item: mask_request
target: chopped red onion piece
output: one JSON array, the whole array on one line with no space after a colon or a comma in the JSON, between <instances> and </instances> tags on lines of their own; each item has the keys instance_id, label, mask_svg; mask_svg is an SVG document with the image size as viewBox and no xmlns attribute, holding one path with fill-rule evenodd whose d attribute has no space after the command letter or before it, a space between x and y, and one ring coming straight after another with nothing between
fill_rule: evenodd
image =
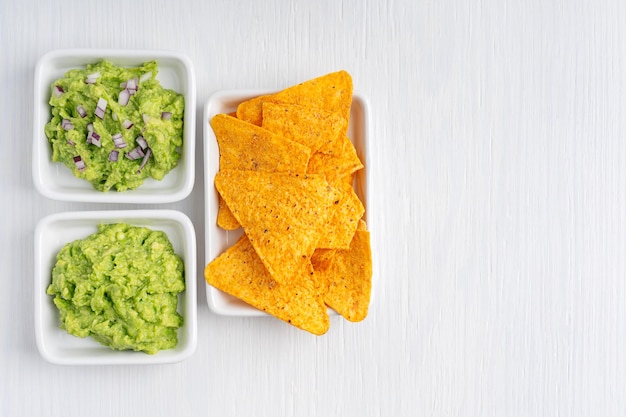
<instances>
[{"instance_id":1,"label":"chopped red onion piece","mask_svg":"<svg viewBox=\"0 0 626 417\"><path fill-rule=\"evenodd\" d=\"M78 105L77 107L77 111L81 118L83 118L87 116L87 114L83 106L82 105Z\"/></svg>"},{"instance_id":2,"label":"chopped red onion piece","mask_svg":"<svg viewBox=\"0 0 626 417\"><path fill-rule=\"evenodd\" d=\"M127 119L125 119L123 123L122 121L122 125L125 129L129 129L134 125L133 122Z\"/></svg>"},{"instance_id":3,"label":"chopped red onion piece","mask_svg":"<svg viewBox=\"0 0 626 417\"><path fill-rule=\"evenodd\" d=\"M63 119L61 125L62 128L67 131L74 129L74 126L71 121L67 119Z\"/></svg>"},{"instance_id":4,"label":"chopped red onion piece","mask_svg":"<svg viewBox=\"0 0 626 417\"><path fill-rule=\"evenodd\" d=\"M135 139L137 144L144 150L147 148L148 148L148 144L144 137L140 135Z\"/></svg>"},{"instance_id":5,"label":"chopped red onion piece","mask_svg":"<svg viewBox=\"0 0 626 417\"><path fill-rule=\"evenodd\" d=\"M123 81L125 82L121 82L119 86L121 89L125 89L127 84L127 82Z\"/></svg>"},{"instance_id":6,"label":"chopped red onion piece","mask_svg":"<svg viewBox=\"0 0 626 417\"><path fill-rule=\"evenodd\" d=\"M71 146L75 146L75 144L71 139L67 139L67 143Z\"/></svg>"},{"instance_id":7,"label":"chopped red onion piece","mask_svg":"<svg viewBox=\"0 0 626 417\"><path fill-rule=\"evenodd\" d=\"M135 76L135 78L128 80L126 84L125 88L129 90L134 90L135 92L138 88L138 80Z\"/></svg>"},{"instance_id":8,"label":"chopped red onion piece","mask_svg":"<svg viewBox=\"0 0 626 417\"><path fill-rule=\"evenodd\" d=\"M112 150L109 155L108 160L112 162L116 162L118 159L119 153L120 152L116 150Z\"/></svg>"},{"instance_id":9,"label":"chopped red onion piece","mask_svg":"<svg viewBox=\"0 0 626 417\"><path fill-rule=\"evenodd\" d=\"M135 160L144 157L145 154L139 145L126 154L126 157L131 160Z\"/></svg>"},{"instance_id":10,"label":"chopped red onion piece","mask_svg":"<svg viewBox=\"0 0 626 417\"><path fill-rule=\"evenodd\" d=\"M55 85L53 89L53 93L54 97L58 97L57 98L63 95L64 91L64 90L61 86Z\"/></svg>"},{"instance_id":11,"label":"chopped red onion piece","mask_svg":"<svg viewBox=\"0 0 626 417\"><path fill-rule=\"evenodd\" d=\"M104 98L99 98L95 112L95 115L101 119L104 119L105 111L107 106L107 102Z\"/></svg>"},{"instance_id":12,"label":"chopped red onion piece","mask_svg":"<svg viewBox=\"0 0 626 417\"><path fill-rule=\"evenodd\" d=\"M89 132L93 132L94 130L93 123L88 123L87 125L87 129Z\"/></svg>"},{"instance_id":13,"label":"chopped red onion piece","mask_svg":"<svg viewBox=\"0 0 626 417\"><path fill-rule=\"evenodd\" d=\"M101 76L100 72L94 72L96 73L89 74L86 79L85 82L85 83L90 84L94 84L99 77Z\"/></svg>"},{"instance_id":14,"label":"chopped red onion piece","mask_svg":"<svg viewBox=\"0 0 626 417\"><path fill-rule=\"evenodd\" d=\"M144 113L143 112L142 117L144 124L147 124L150 119L150 116Z\"/></svg>"},{"instance_id":15,"label":"chopped red onion piece","mask_svg":"<svg viewBox=\"0 0 626 417\"><path fill-rule=\"evenodd\" d=\"M101 139L100 135L93 131L89 131L87 135L87 140L86 138L87 143L97 145L95 146L101 147Z\"/></svg>"},{"instance_id":16,"label":"chopped red onion piece","mask_svg":"<svg viewBox=\"0 0 626 417\"><path fill-rule=\"evenodd\" d=\"M140 82L143 82L148 80L152 78L152 72L148 72L143 74L142 74L140 78L139 79Z\"/></svg>"},{"instance_id":17,"label":"chopped red onion piece","mask_svg":"<svg viewBox=\"0 0 626 417\"><path fill-rule=\"evenodd\" d=\"M141 171L145 166L152 153L151 149L149 147L146 151L140 166L137 172L139 174Z\"/></svg>"},{"instance_id":18,"label":"chopped red onion piece","mask_svg":"<svg viewBox=\"0 0 626 417\"><path fill-rule=\"evenodd\" d=\"M128 103L131 95L129 90L127 89L123 89L119 94L118 99L118 103L122 106L126 106Z\"/></svg>"},{"instance_id":19,"label":"chopped red onion piece","mask_svg":"<svg viewBox=\"0 0 626 417\"><path fill-rule=\"evenodd\" d=\"M86 166L84 162L81 157L82 156L76 156L73 158L76 168L81 172L85 170Z\"/></svg>"},{"instance_id":20,"label":"chopped red onion piece","mask_svg":"<svg viewBox=\"0 0 626 417\"><path fill-rule=\"evenodd\" d=\"M126 142L124 141L123 137L120 133L116 133L116 134L112 136L113 141L117 149L118 148L123 148L127 146Z\"/></svg>"},{"instance_id":21,"label":"chopped red onion piece","mask_svg":"<svg viewBox=\"0 0 626 417\"><path fill-rule=\"evenodd\" d=\"M163 120L170 120L170 119L172 115L172 113L170 112L162 112L161 116Z\"/></svg>"}]
</instances>

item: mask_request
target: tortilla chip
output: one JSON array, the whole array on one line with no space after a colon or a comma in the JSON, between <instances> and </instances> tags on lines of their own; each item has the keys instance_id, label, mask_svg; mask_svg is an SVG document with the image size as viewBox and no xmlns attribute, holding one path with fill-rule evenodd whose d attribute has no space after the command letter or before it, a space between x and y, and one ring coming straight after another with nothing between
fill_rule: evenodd
<instances>
[{"instance_id":1,"label":"tortilla chip","mask_svg":"<svg viewBox=\"0 0 626 417\"><path fill-rule=\"evenodd\" d=\"M251 305L301 329L317 335L325 334L329 327L329 317L322 297L314 288L311 281L312 268L307 268L309 278L301 280L304 284L300 286L288 285L282 285L273 279L258 256L245 233L235 244L206 266L204 273L207 283Z\"/></svg>"},{"instance_id":2,"label":"tortilla chip","mask_svg":"<svg viewBox=\"0 0 626 417\"><path fill-rule=\"evenodd\" d=\"M309 160L307 171L308 173L324 175L329 183L333 183L341 179L349 176L364 167L357 154L355 147L347 136L342 136L339 142L343 142L340 153L327 154L319 152L312 154Z\"/></svg>"},{"instance_id":3,"label":"tortilla chip","mask_svg":"<svg viewBox=\"0 0 626 417\"><path fill-rule=\"evenodd\" d=\"M217 225L225 230L235 230L240 228L240 224L234 216L224 201L222 197L218 193L218 202Z\"/></svg>"},{"instance_id":4,"label":"tortilla chip","mask_svg":"<svg viewBox=\"0 0 626 417\"><path fill-rule=\"evenodd\" d=\"M235 113L216 115L211 121L220 148L220 167L215 179L215 187L219 195L218 225L229 231L242 226L243 234L235 244L207 265L204 275L207 283L251 305L313 334L323 335L329 328L328 306L350 321L362 321L368 313L371 292L372 268L370 237L364 218L365 209L354 189L357 172L364 167L355 148L347 135L352 101L352 79L346 71L338 71L293 86L276 93L252 98L240 104Z\"/></svg>"},{"instance_id":5,"label":"tortilla chip","mask_svg":"<svg viewBox=\"0 0 626 417\"><path fill-rule=\"evenodd\" d=\"M262 126L262 105L268 96L262 95L245 101L239 104L235 113L238 119L240 119L258 126Z\"/></svg>"},{"instance_id":6,"label":"tortilla chip","mask_svg":"<svg viewBox=\"0 0 626 417\"><path fill-rule=\"evenodd\" d=\"M372 281L372 264L369 232L357 229L349 250L336 250L329 268L317 272L319 279L328 283L328 289L324 297L326 304L349 321L357 322L362 320L367 316L369 307Z\"/></svg>"},{"instance_id":7,"label":"tortilla chip","mask_svg":"<svg viewBox=\"0 0 626 417\"><path fill-rule=\"evenodd\" d=\"M265 101L263 105L263 112L262 127L308 147L314 152L331 153L336 143L347 130L348 121L339 113L311 107L285 103L276 103Z\"/></svg>"},{"instance_id":8,"label":"tortilla chip","mask_svg":"<svg viewBox=\"0 0 626 417\"><path fill-rule=\"evenodd\" d=\"M328 269L332 261L335 251L334 249L328 249L316 248L311 258L311 262L315 271L319 271L323 270Z\"/></svg>"},{"instance_id":9,"label":"tortilla chip","mask_svg":"<svg viewBox=\"0 0 626 417\"><path fill-rule=\"evenodd\" d=\"M224 114L218 114L212 118L211 123L219 146L220 156L219 169L238 169L268 171L284 171L302 173L306 171L311 152L309 148L259 127Z\"/></svg>"},{"instance_id":10,"label":"tortilla chip","mask_svg":"<svg viewBox=\"0 0 626 417\"><path fill-rule=\"evenodd\" d=\"M319 240L327 226L328 208L337 194L336 190L330 187L321 175L278 173L242 170L220 170L215 177L215 186L242 227L268 270L277 282L284 283L293 282L307 266Z\"/></svg>"},{"instance_id":11,"label":"tortilla chip","mask_svg":"<svg viewBox=\"0 0 626 417\"><path fill-rule=\"evenodd\" d=\"M348 124L353 91L352 79L349 73L343 70L324 75L287 88L277 93L258 97L241 103L236 110L238 118L258 125L262 125L263 115L262 103L267 101L275 103L290 103L339 113L346 122L346 130Z\"/></svg>"},{"instance_id":12,"label":"tortilla chip","mask_svg":"<svg viewBox=\"0 0 626 417\"><path fill-rule=\"evenodd\" d=\"M359 219L363 216L365 209L357 194L355 192L351 185L341 181L331 185L338 190L338 198L334 201L330 208L330 213L327 227L323 236L318 242L317 248L326 249L348 249L358 225Z\"/></svg>"},{"instance_id":13,"label":"tortilla chip","mask_svg":"<svg viewBox=\"0 0 626 417\"><path fill-rule=\"evenodd\" d=\"M224 114L218 114L212 118L211 125L216 136L220 152L220 169L243 169L256 170L305 172L307 167L310 154L309 148L292 141L261 128ZM225 230L235 230L240 226L220 196L217 220L217 224Z\"/></svg>"},{"instance_id":14,"label":"tortilla chip","mask_svg":"<svg viewBox=\"0 0 626 417\"><path fill-rule=\"evenodd\" d=\"M340 181L350 185L353 186L356 173L354 172L349 174L348 174L337 179L336 181Z\"/></svg>"}]
</instances>

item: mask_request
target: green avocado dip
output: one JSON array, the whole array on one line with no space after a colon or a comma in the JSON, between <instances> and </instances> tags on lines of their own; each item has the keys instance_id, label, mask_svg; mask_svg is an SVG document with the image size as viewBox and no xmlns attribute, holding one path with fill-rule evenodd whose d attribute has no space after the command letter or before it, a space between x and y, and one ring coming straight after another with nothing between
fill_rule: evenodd
<instances>
[{"instance_id":1,"label":"green avocado dip","mask_svg":"<svg viewBox=\"0 0 626 417\"><path fill-rule=\"evenodd\" d=\"M137 67L128 68L116 66L105 59L82 69L73 69L66 72L63 78L55 81L51 86L51 120L45 125L45 134L52 148L52 160L63 164L70 168L75 176L87 180L99 191L123 191L139 187L147 178L160 180L178 164L183 137L184 96L174 91L163 88L156 78L158 66L156 61L147 62Z\"/></svg>"},{"instance_id":2,"label":"green avocado dip","mask_svg":"<svg viewBox=\"0 0 626 417\"><path fill-rule=\"evenodd\" d=\"M60 312L61 328L73 335L83 338L90 336L98 342L115 350L133 350L153 354L160 350L174 348L177 344L177 329L183 325L183 317L177 312L178 294L185 289L183 263L164 232L121 223L98 226L98 231L81 240L77 240L65 245L58 254L52 273L52 281L46 293L54 297L54 303Z\"/></svg>"}]
</instances>

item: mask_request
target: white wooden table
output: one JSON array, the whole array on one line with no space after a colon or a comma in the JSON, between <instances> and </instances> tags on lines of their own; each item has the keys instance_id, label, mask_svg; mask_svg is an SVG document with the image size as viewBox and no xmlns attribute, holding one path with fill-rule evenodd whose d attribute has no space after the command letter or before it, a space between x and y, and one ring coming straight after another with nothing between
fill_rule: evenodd
<instances>
[{"instance_id":1,"label":"white wooden table","mask_svg":"<svg viewBox=\"0 0 626 417\"><path fill-rule=\"evenodd\" d=\"M0 416L626 416L626 4L620 0L350 1L154 1L0 0L0 125L2 152L0 167L0 260L3 300L0 305ZM373 242L375 285L369 318L357 325L335 318L327 335L317 338L272 319L219 317L207 310L203 276L198 275L198 345L195 355L182 363L162 366L65 367L48 364L37 353L33 328L33 232L39 219L53 212L107 208L173 208L193 219L198 239L198 272L204 269L204 210L201 134L206 122L198 117L197 172L195 190L183 202L149 207L52 202L36 193L30 176L34 66L39 56L53 49L74 47L171 49L186 53L195 64L198 116L211 93L227 88L279 88L335 70L346 69L353 75L355 87L369 98L371 107L371 178L369 220Z\"/></svg>"}]
</instances>

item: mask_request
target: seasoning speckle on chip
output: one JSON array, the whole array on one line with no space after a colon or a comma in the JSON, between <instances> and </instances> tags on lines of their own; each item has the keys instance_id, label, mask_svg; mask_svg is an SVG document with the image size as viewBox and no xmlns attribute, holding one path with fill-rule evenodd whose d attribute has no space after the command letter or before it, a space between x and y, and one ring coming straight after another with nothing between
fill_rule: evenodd
<instances>
[{"instance_id":1,"label":"seasoning speckle on chip","mask_svg":"<svg viewBox=\"0 0 626 417\"><path fill-rule=\"evenodd\" d=\"M220 153L220 166L215 178L215 187L219 197L217 224L226 230L243 229L243 233L236 243L207 264L204 273L207 283L298 328L320 336L328 331L330 322L327 310L331 308L350 321L361 321L367 316L370 298L372 271L369 235L363 218L366 208L353 187L354 174L364 167L348 135L349 118L352 99L352 78L346 71L337 71L290 87L276 93L252 98L239 104L235 113L216 115L209 121L217 139Z\"/></svg>"}]
</instances>

